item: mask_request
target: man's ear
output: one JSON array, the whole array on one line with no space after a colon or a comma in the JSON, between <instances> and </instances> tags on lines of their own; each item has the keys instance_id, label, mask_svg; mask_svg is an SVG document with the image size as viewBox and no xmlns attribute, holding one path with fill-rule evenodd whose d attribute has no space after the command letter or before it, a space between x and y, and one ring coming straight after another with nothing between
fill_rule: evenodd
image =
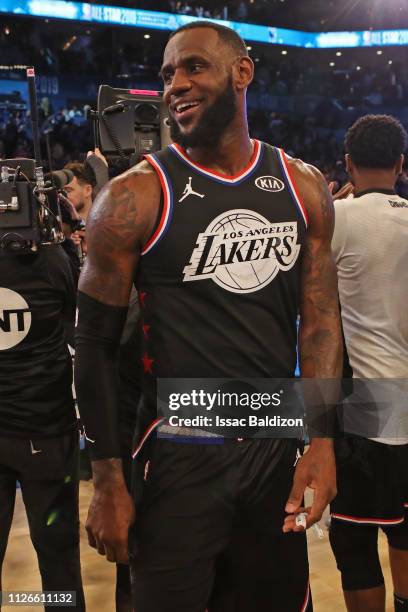
<instances>
[{"instance_id":1,"label":"man's ear","mask_svg":"<svg viewBox=\"0 0 408 612\"><path fill-rule=\"evenodd\" d=\"M349 154L345 154L345 162L346 170L348 173L350 175L354 168L353 163Z\"/></svg>"},{"instance_id":2,"label":"man's ear","mask_svg":"<svg viewBox=\"0 0 408 612\"><path fill-rule=\"evenodd\" d=\"M400 158L396 165L396 175L398 176L402 174L403 166L405 159L404 155L402 153L400 157Z\"/></svg>"},{"instance_id":3,"label":"man's ear","mask_svg":"<svg viewBox=\"0 0 408 612\"><path fill-rule=\"evenodd\" d=\"M249 86L253 79L254 73L254 66L253 62L250 57L246 56L242 56L236 60L233 68L234 72L234 79L235 87L239 92L245 89Z\"/></svg>"},{"instance_id":4,"label":"man's ear","mask_svg":"<svg viewBox=\"0 0 408 612\"><path fill-rule=\"evenodd\" d=\"M84 195L87 197L92 197L92 185L88 183L87 182L84 186Z\"/></svg>"}]
</instances>

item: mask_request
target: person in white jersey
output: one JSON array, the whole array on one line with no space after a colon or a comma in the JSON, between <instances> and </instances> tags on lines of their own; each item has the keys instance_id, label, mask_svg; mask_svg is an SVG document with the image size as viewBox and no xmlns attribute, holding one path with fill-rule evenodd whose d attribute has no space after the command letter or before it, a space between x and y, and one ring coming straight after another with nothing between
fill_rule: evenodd
<instances>
[{"instance_id":1,"label":"person in white jersey","mask_svg":"<svg viewBox=\"0 0 408 612\"><path fill-rule=\"evenodd\" d=\"M357 120L348 131L345 140L347 170L354 188L353 196L335 201L336 219L332 247L337 266L339 294L345 341L353 373L354 391L346 401L343 415L345 436L335 441L337 468L338 495L331 506L330 542L341 574L345 600L348 612L385 612L385 586L378 553L378 529L382 529L388 538L390 563L393 577L395 611L408 611L408 400L401 390L408 385L408 200L397 196L394 187L403 165L407 136L403 127L395 118L385 115L367 115Z\"/></svg>"}]
</instances>

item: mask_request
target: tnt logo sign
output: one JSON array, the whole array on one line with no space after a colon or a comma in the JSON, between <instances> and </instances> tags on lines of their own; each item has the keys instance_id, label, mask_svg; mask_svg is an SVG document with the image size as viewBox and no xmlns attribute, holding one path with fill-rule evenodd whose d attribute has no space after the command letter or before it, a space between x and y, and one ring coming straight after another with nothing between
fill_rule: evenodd
<instances>
[{"instance_id":1,"label":"tnt logo sign","mask_svg":"<svg viewBox=\"0 0 408 612\"><path fill-rule=\"evenodd\" d=\"M30 329L32 317L27 303L21 295L9 289L0 287L0 350L7 350L17 345L26 337Z\"/></svg>"},{"instance_id":2,"label":"tnt logo sign","mask_svg":"<svg viewBox=\"0 0 408 612\"><path fill-rule=\"evenodd\" d=\"M255 186L262 190L272 192L279 192L283 190L285 186L282 180L272 176L260 176L255 181Z\"/></svg>"}]
</instances>

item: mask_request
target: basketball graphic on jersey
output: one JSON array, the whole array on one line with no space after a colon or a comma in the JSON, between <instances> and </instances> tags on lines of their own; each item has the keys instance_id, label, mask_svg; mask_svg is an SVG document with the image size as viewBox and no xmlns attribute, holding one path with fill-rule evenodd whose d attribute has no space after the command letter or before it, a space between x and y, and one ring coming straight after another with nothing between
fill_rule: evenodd
<instances>
[{"instance_id":1,"label":"basketball graphic on jersey","mask_svg":"<svg viewBox=\"0 0 408 612\"><path fill-rule=\"evenodd\" d=\"M27 335L30 329L32 316L28 305L24 298L19 294L9 289L0 287L0 350L7 350L19 344Z\"/></svg>"},{"instance_id":2,"label":"basketball graphic on jersey","mask_svg":"<svg viewBox=\"0 0 408 612\"><path fill-rule=\"evenodd\" d=\"M301 247L297 242L298 230L296 221L272 223L258 213L245 209L226 211L215 218L204 232L198 235L197 242L189 263L184 269L184 281L202 280L209 277L220 286L229 291L237 293L248 293L256 291L270 283L280 271L288 270L295 264Z\"/></svg>"}]
</instances>

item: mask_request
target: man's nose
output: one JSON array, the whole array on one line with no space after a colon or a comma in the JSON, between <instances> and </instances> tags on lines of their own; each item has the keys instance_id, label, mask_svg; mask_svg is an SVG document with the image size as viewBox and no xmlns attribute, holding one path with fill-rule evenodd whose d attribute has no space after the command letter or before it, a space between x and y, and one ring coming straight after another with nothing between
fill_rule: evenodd
<instances>
[{"instance_id":1,"label":"man's nose","mask_svg":"<svg viewBox=\"0 0 408 612\"><path fill-rule=\"evenodd\" d=\"M174 73L169 90L169 95L179 95L180 92L187 91L191 88L191 82L186 73L185 70L181 70L177 69Z\"/></svg>"}]
</instances>

